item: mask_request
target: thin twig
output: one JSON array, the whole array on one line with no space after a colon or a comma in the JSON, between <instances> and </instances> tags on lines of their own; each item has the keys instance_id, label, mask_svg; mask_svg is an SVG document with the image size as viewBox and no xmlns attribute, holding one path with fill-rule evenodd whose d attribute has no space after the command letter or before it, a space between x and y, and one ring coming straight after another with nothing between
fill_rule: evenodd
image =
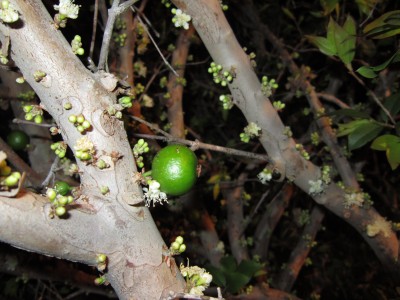
<instances>
[{"instance_id":1,"label":"thin twig","mask_svg":"<svg viewBox=\"0 0 400 300\"><path fill-rule=\"evenodd\" d=\"M143 21L139 15L137 15L137 17L139 21L143 26L144 30L145 30L156 49L159 54L164 62L167 66L174 74L175 76L180 77L179 75L169 63L164 56L159 48L156 43ZM131 9L133 12L137 12L136 11L132 6Z\"/></svg>"},{"instance_id":2,"label":"thin twig","mask_svg":"<svg viewBox=\"0 0 400 300\"><path fill-rule=\"evenodd\" d=\"M325 99L325 100L335 104L341 108L350 108L350 106L345 103L341 100L333 95L326 93L324 93L320 92L315 94L320 98Z\"/></svg>"},{"instance_id":3,"label":"thin twig","mask_svg":"<svg viewBox=\"0 0 400 300\"><path fill-rule=\"evenodd\" d=\"M96 38L97 27L98 17L99 4L99 0L95 0L94 13L92 31L92 35L90 47L89 53L89 57L92 58L93 56L94 47Z\"/></svg>"},{"instance_id":4,"label":"thin twig","mask_svg":"<svg viewBox=\"0 0 400 300\"><path fill-rule=\"evenodd\" d=\"M57 172L59 161L60 163L60 159L57 155L51 166L48 174L43 182L42 181L41 187L42 189L47 186L49 185L50 181L54 180L55 174L56 170Z\"/></svg>"},{"instance_id":5,"label":"thin twig","mask_svg":"<svg viewBox=\"0 0 400 300\"><path fill-rule=\"evenodd\" d=\"M98 66L98 70L103 70L106 68L106 64L108 56L109 49L113 31L114 25L117 17L136 2L139 0L130 0L125 2L120 5L120 0L114 0L112 6L109 10L109 14L105 30L104 31L103 39L100 54Z\"/></svg>"},{"instance_id":6,"label":"thin twig","mask_svg":"<svg viewBox=\"0 0 400 300\"><path fill-rule=\"evenodd\" d=\"M193 141L179 138L142 134L134 134L134 136L139 138L150 139L161 140L167 142L174 142L187 145L191 147L210 150L213 151L225 153L231 155L240 156L252 159L255 159L267 162L271 161L267 155L266 155L249 152L244 151L231 148L224 147L205 143L197 141Z\"/></svg>"},{"instance_id":7,"label":"thin twig","mask_svg":"<svg viewBox=\"0 0 400 300\"><path fill-rule=\"evenodd\" d=\"M131 116L129 117L139 122L144 124L153 130L163 135L168 138L174 138L173 136L166 132L162 130L150 123L138 117L134 116Z\"/></svg>"},{"instance_id":8,"label":"thin twig","mask_svg":"<svg viewBox=\"0 0 400 300\"><path fill-rule=\"evenodd\" d=\"M143 18L147 24L153 31L156 37L159 38L160 38L160 34L154 27L151 23L150 21L142 11L134 5L132 7L134 8L139 15L143 17Z\"/></svg>"},{"instance_id":9,"label":"thin twig","mask_svg":"<svg viewBox=\"0 0 400 300\"><path fill-rule=\"evenodd\" d=\"M53 127L57 126L55 124L41 123L40 124L33 122L25 120L14 118L12 122L16 124L20 124L31 125L42 127L46 127L51 128L49 127Z\"/></svg>"},{"instance_id":10,"label":"thin twig","mask_svg":"<svg viewBox=\"0 0 400 300\"><path fill-rule=\"evenodd\" d=\"M375 93L366 86L363 80L359 77L351 70L349 71L350 75L352 75L360 85L362 85L368 92L377 105L378 105L387 116L393 125L397 125L395 121L388 110L387 109L381 102Z\"/></svg>"},{"instance_id":11,"label":"thin twig","mask_svg":"<svg viewBox=\"0 0 400 300\"><path fill-rule=\"evenodd\" d=\"M232 155L247 157L252 159L256 159L264 161L269 162L270 160L267 155L264 155L225 147L208 144L201 142L197 140L196 141L192 141L180 138L175 137L144 120L135 116L129 116L133 119L148 126L151 129L165 136L159 136L144 134L134 134L136 137L149 139L162 140L168 142L176 142L190 146L193 148L197 148L206 149L214 151L226 153Z\"/></svg>"}]
</instances>

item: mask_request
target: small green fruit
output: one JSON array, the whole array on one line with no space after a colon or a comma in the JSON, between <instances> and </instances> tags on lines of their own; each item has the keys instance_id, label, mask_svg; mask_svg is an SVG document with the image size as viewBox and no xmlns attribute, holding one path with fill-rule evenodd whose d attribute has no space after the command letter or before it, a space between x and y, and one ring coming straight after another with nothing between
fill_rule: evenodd
<instances>
[{"instance_id":1,"label":"small green fruit","mask_svg":"<svg viewBox=\"0 0 400 300\"><path fill-rule=\"evenodd\" d=\"M174 144L175 145L170 145L162 149L154 158L152 164L152 178L160 183L160 190L172 196L178 196L187 193L192 187L196 181L197 177L197 158L193 151L186 147L186 146Z\"/></svg>"},{"instance_id":2,"label":"small green fruit","mask_svg":"<svg viewBox=\"0 0 400 300\"><path fill-rule=\"evenodd\" d=\"M63 196L67 195L71 190L71 186L67 183L63 181L57 181L54 186L54 190L59 194Z\"/></svg>"},{"instance_id":3,"label":"small green fruit","mask_svg":"<svg viewBox=\"0 0 400 300\"><path fill-rule=\"evenodd\" d=\"M24 150L27 146L28 145L30 140L28 135L24 132L20 130L13 130L7 137L7 142L13 150L17 151Z\"/></svg>"}]
</instances>

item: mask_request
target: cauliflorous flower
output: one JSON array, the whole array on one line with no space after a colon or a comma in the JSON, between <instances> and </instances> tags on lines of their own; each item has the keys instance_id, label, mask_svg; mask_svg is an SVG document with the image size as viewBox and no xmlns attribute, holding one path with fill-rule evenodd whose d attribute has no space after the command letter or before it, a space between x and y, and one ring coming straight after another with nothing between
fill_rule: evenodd
<instances>
[{"instance_id":1,"label":"cauliflorous flower","mask_svg":"<svg viewBox=\"0 0 400 300\"><path fill-rule=\"evenodd\" d=\"M10 5L9 1L5 0L1 2L0 9L0 19L5 23L11 23L15 22L19 19L19 15L17 11L14 9L12 5Z\"/></svg>"},{"instance_id":2,"label":"cauliflorous flower","mask_svg":"<svg viewBox=\"0 0 400 300\"><path fill-rule=\"evenodd\" d=\"M176 8L172 9L172 13L175 15L172 20L173 24L174 22L175 27L182 27L187 30L189 27L189 23L187 23L191 21L191 16L186 14L180 9L174 9Z\"/></svg>"},{"instance_id":3,"label":"cauliflorous flower","mask_svg":"<svg viewBox=\"0 0 400 300\"><path fill-rule=\"evenodd\" d=\"M163 202L168 202L168 201L166 193L162 192L158 189L160 188L160 183L154 180L150 180L149 183L149 187L147 188L143 188L144 194L145 205L149 208L152 202L154 208L156 202L159 202L162 206Z\"/></svg>"},{"instance_id":4,"label":"cauliflorous flower","mask_svg":"<svg viewBox=\"0 0 400 300\"><path fill-rule=\"evenodd\" d=\"M76 19L78 16L80 6L75 4L74 5L74 0L60 0L60 1L59 5L54 5L54 9L58 11L59 11L59 13L65 17L72 19Z\"/></svg>"}]
</instances>

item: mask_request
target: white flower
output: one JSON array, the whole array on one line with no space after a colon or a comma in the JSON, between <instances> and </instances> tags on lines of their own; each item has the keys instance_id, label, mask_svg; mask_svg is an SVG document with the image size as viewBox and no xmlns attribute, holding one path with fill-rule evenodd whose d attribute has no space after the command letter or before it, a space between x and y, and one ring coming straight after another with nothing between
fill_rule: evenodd
<instances>
[{"instance_id":1,"label":"white flower","mask_svg":"<svg viewBox=\"0 0 400 300\"><path fill-rule=\"evenodd\" d=\"M200 278L197 283L197 284L202 285L206 287L208 287L211 282L213 277L212 276L210 273L206 272L205 272L201 274L200 273Z\"/></svg>"},{"instance_id":2,"label":"white flower","mask_svg":"<svg viewBox=\"0 0 400 300\"><path fill-rule=\"evenodd\" d=\"M196 287L192 287L189 293L189 294L193 295L202 296L203 294L203 290L204 292L205 288L204 286L194 286Z\"/></svg>"},{"instance_id":3,"label":"white flower","mask_svg":"<svg viewBox=\"0 0 400 300\"><path fill-rule=\"evenodd\" d=\"M0 15L0 19L5 23L11 23L16 22L19 18L18 12L10 5L9 1L5 0L1 2Z\"/></svg>"},{"instance_id":4,"label":"white flower","mask_svg":"<svg viewBox=\"0 0 400 300\"><path fill-rule=\"evenodd\" d=\"M320 180L315 181L309 180L308 182L310 186L309 190L309 194L312 195L317 195L323 192L323 181L319 179Z\"/></svg>"},{"instance_id":5,"label":"white flower","mask_svg":"<svg viewBox=\"0 0 400 300\"><path fill-rule=\"evenodd\" d=\"M263 172L260 172L257 176L259 180L260 180L262 184L266 184L267 180L269 182L272 178L272 172L268 169L266 168L261 171Z\"/></svg>"},{"instance_id":6,"label":"white flower","mask_svg":"<svg viewBox=\"0 0 400 300\"><path fill-rule=\"evenodd\" d=\"M143 188L144 194L145 205L149 208L152 202L154 208L156 202L159 202L162 206L163 202L168 202L168 201L166 193L159 191L160 185L157 181L153 180L152 179L149 183L149 188Z\"/></svg>"},{"instance_id":7,"label":"white flower","mask_svg":"<svg viewBox=\"0 0 400 300\"><path fill-rule=\"evenodd\" d=\"M344 207L348 209L349 208L354 205L360 207L362 206L364 202L363 193L358 192L355 192L351 193L347 193L345 194Z\"/></svg>"},{"instance_id":8,"label":"white flower","mask_svg":"<svg viewBox=\"0 0 400 300\"><path fill-rule=\"evenodd\" d=\"M193 295L203 295L203 291L208 287L212 280L212 276L210 273L206 272L206 270L197 266L184 266L181 262L180 269L181 273L183 277L186 277L187 283L187 289L191 288L189 293Z\"/></svg>"},{"instance_id":9,"label":"white flower","mask_svg":"<svg viewBox=\"0 0 400 300\"><path fill-rule=\"evenodd\" d=\"M80 6L75 4L74 5L74 0L60 0L60 1L59 5L54 5L54 9L58 11L59 11L60 14L67 17L68 18L72 19L76 19L78 16Z\"/></svg>"},{"instance_id":10,"label":"white flower","mask_svg":"<svg viewBox=\"0 0 400 300\"><path fill-rule=\"evenodd\" d=\"M191 21L191 16L184 13L183 13L181 9L172 9L172 13L176 15L173 17L172 22L174 23L175 27L182 27L187 30L189 27L189 23L187 23Z\"/></svg>"},{"instance_id":11,"label":"white flower","mask_svg":"<svg viewBox=\"0 0 400 300\"><path fill-rule=\"evenodd\" d=\"M244 128L244 133L245 133L252 138L253 137L259 136L259 132L261 129L258 125L253 122L250 122L249 125Z\"/></svg>"}]
</instances>

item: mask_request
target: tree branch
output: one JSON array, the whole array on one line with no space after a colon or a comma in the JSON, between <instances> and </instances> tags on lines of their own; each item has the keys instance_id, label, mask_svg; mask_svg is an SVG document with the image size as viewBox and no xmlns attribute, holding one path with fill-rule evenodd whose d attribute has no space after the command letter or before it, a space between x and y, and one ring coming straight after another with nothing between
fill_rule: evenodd
<instances>
[{"instance_id":1,"label":"tree branch","mask_svg":"<svg viewBox=\"0 0 400 300\"><path fill-rule=\"evenodd\" d=\"M382 262L389 268L395 267L399 252L399 243L395 233L390 229L390 225L372 208L367 209L353 206L349 208L345 208L346 192L333 183L324 186L322 191L318 193L311 193L311 184L321 179L321 170L309 161L305 160L296 150L294 140L285 135L285 127L280 118L267 97L264 96L261 90L261 85L251 65L250 61L235 37L221 9L219 1L213 0L180 0L174 2L178 7L191 16L195 27L215 62L223 66L223 70L236 70L235 78L229 85L235 103L241 110L248 121L256 123L261 129L262 133L259 139L272 161L275 170L293 182L300 188L312 197L317 203L321 204L334 213L351 224L363 237L370 245ZM379 223L387 226L387 230L371 237L367 235L366 226Z\"/></svg>"}]
</instances>

